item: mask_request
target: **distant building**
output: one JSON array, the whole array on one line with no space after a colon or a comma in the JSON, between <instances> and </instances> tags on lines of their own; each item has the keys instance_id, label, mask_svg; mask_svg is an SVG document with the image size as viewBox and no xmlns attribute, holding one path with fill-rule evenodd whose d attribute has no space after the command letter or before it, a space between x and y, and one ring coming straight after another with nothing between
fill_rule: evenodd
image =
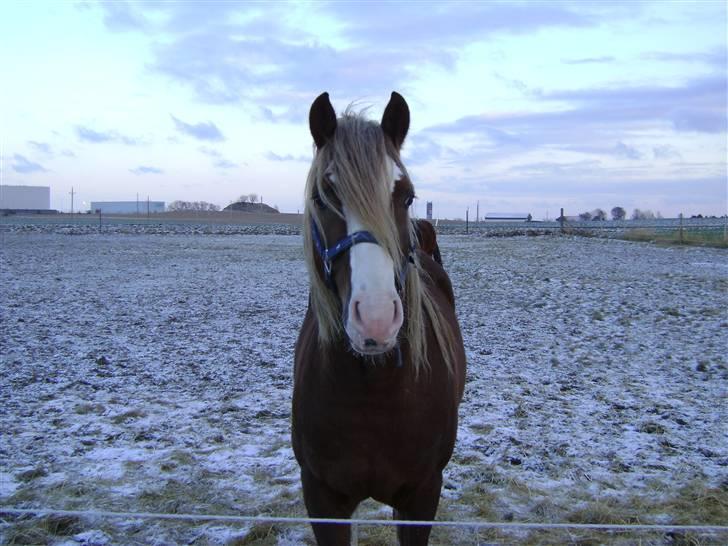
<instances>
[{"instance_id":1,"label":"distant building","mask_svg":"<svg viewBox=\"0 0 728 546\"><path fill-rule=\"evenodd\" d=\"M528 222L532 221L532 215L529 213L495 213L491 212L485 214L484 221L499 222Z\"/></svg>"},{"instance_id":2,"label":"distant building","mask_svg":"<svg viewBox=\"0 0 728 546\"><path fill-rule=\"evenodd\" d=\"M160 213L165 212L165 202L161 201L116 201L90 202L90 209L92 213L100 212L104 214L146 214L147 212L154 213Z\"/></svg>"},{"instance_id":3,"label":"distant building","mask_svg":"<svg viewBox=\"0 0 728 546\"><path fill-rule=\"evenodd\" d=\"M21 210L34 211L45 211L50 210L50 187L42 186L0 185L0 209L5 210L17 211Z\"/></svg>"},{"instance_id":4,"label":"distant building","mask_svg":"<svg viewBox=\"0 0 728 546\"><path fill-rule=\"evenodd\" d=\"M429 200L426 204L426 217L427 221L432 220L433 208L433 203Z\"/></svg>"}]
</instances>

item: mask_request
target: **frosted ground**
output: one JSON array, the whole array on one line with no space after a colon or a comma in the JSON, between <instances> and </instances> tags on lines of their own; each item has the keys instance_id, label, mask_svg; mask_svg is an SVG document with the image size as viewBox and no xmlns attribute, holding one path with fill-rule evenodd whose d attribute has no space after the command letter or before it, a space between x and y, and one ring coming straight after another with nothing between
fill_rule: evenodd
<instances>
[{"instance_id":1,"label":"frosted ground","mask_svg":"<svg viewBox=\"0 0 728 546\"><path fill-rule=\"evenodd\" d=\"M6 230L0 234L0 402L0 506L182 513L303 516L297 469L288 441L292 351L306 305L307 280L298 235L97 234L59 227L41 232ZM726 400L728 380L728 254L721 249L661 247L603 239L552 237L481 238L445 234L439 241L453 282L470 366L457 447L446 476L439 518L494 521L644 523L724 523L728 518L728 453ZM307 527L64 517L2 516L0 520L0 544L308 544L313 538ZM728 536L651 533L597 534L593 531L485 532L435 530L433 544L500 542L549 543L726 543ZM394 541L392 529L361 529L360 544L386 544ZM388 517L389 512L369 502L358 511L362 517Z\"/></svg>"}]
</instances>

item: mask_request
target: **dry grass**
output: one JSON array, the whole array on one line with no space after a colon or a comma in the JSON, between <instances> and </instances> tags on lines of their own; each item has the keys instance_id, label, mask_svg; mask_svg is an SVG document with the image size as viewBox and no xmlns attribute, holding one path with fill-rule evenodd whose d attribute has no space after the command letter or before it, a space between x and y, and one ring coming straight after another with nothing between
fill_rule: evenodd
<instances>
[{"instance_id":1,"label":"dry grass","mask_svg":"<svg viewBox=\"0 0 728 546\"><path fill-rule=\"evenodd\" d=\"M13 545L31 545L51 544L57 541L58 537L65 537L73 535L81 531L83 527L80 519L74 516L56 515L49 515L35 518L20 517L10 531L4 538L4 544Z\"/></svg>"},{"instance_id":2,"label":"dry grass","mask_svg":"<svg viewBox=\"0 0 728 546\"><path fill-rule=\"evenodd\" d=\"M667 245L677 245L706 246L720 248L728 248L728 240L722 230L696 230L684 229L681 236L680 230L674 230L661 232L647 229L633 229L627 231L620 236L623 240L642 242L650 242Z\"/></svg>"},{"instance_id":3,"label":"dry grass","mask_svg":"<svg viewBox=\"0 0 728 546\"><path fill-rule=\"evenodd\" d=\"M640 524L663 523L679 525L724 525L728 519L728 483L718 487L707 487L700 481L671 492L669 485L656 485L642 496L591 498L586 491L574 492L570 505L560 504L541 492L493 473L483 483L471 485L456 501L445 499L441 501L438 520L507 521L512 519L532 523L568 522L578 524ZM496 528L483 530L437 527L432 530L430 545L495 543L500 544L548 545L567 544L590 545L604 544L619 545L715 545L728 543L728 534L649 531L605 531L586 529L543 529L522 531ZM5 544L51 544L90 527L76 517L58 516L8 518L14 520L10 531L3 538ZM200 489L172 480L158 491L147 491L140 496L140 509L157 510L173 513L190 509L178 500L188 497ZM289 527L272 524L257 524L227 541L232 546L276 544ZM374 546L395 544L396 528L389 526L359 526L359 543ZM303 506L296 494L285 492L281 498L269 503L262 512L273 512L280 516L303 516ZM528 497L529 512L515 517L504 512L499 498L507 495ZM367 501L361 505L355 517L389 519L391 511L378 503ZM231 507L218 505L211 499L198 499L193 502L207 504L208 512L229 513ZM159 526L175 525L183 538L186 524L159 522Z\"/></svg>"}]
</instances>

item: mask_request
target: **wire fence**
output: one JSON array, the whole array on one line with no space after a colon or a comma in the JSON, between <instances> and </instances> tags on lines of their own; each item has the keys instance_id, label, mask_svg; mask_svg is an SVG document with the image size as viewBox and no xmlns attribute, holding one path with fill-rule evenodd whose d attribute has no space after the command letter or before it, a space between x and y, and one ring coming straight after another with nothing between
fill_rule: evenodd
<instances>
[{"instance_id":1,"label":"wire fence","mask_svg":"<svg viewBox=\"0 0 728 546\"><path fill-rule=\"evenodd\" d=\"M324 524L351 525L354 543L356 543L359 527L386 526L425 526L466 529L476 531L492 529L511 530L572 530L654 532L706 533L728 535L728 525L635 524L581 523L547 523L468 521L423 521L355 518L349 519L263 516L244 516L209 514L182 514L93 510L65 510L46 508L36 508L26 509L7 507L0 507L0 515L31 516L35 515L40 517L53 515L86 518L165 520L198 522L213 521L244 524L264 524L307 525L317 523Z\"/></svg>"},{"instance_id":2,"label":"wire fence","mask_svg":"<svg viewBox=\"0 0 728 546\"><path fill-rule=\"evenodd\" d=\"M587 221L568 217L560 220L538 221L493 221L483 220L475 222L455 221L437 221L437 233L452 234L465 234L493 236L503 235L563 233L568 234L582 234L588 232L604 236L616 235L636 231L649 231L657 233L677 232L681 230L704 233L711 232L721 235L728 233L728 218L686 218L639 220L621 220Z\"/></svg>"}]
</instances>

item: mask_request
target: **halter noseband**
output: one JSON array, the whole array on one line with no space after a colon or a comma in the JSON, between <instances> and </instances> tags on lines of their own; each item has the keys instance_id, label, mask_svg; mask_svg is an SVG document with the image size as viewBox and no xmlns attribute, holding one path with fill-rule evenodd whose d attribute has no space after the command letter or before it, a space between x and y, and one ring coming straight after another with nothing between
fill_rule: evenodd
<instances>
[{"instance_id":1,"label":"halter noseband","mask_svg":"<svg viewBox=\"0 0 728 546\"><path fill-rule=\"evenodd\" d=\"M319 256L323 262L324 274L324 279L328 288L336 292L336 287L332 272L333 261L356 244L365 243L379 244L375 237L368 231L357 231L343 237L332 247L326 247L315 220L311 219L311 224L312 238ZM409 253L405 256L397 278L397 287L399 293L403 290L409 264L414 262L412 255L415 247L412 245Z\"/></svg>"}]
</instances>

